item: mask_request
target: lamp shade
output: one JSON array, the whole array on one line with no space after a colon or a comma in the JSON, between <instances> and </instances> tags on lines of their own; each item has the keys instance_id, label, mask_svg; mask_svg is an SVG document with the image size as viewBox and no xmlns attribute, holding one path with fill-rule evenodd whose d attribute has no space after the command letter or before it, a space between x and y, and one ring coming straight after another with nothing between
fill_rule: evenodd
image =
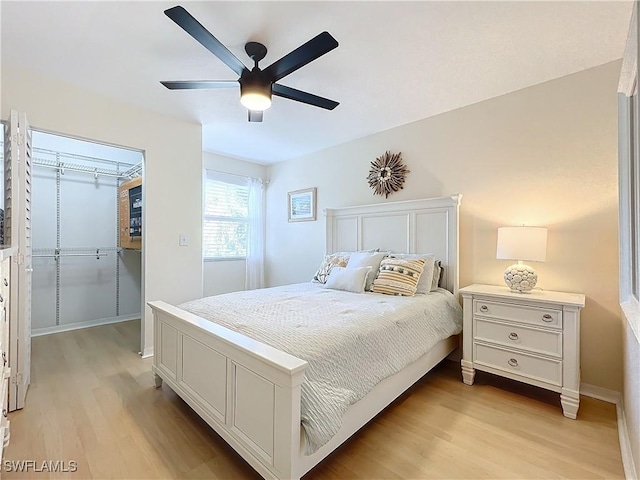
<instances>
[{"instance_id":1,"label":"lamp shade","mask_svg":"<svg viewBox=\"0 0 640 480\"><path fill-rule=\"evenodd\" d=\"M269 108L272 102L272 84L268 81L259 76L240 77L240 91L241 95L240 100L242 105L248 109L254 111L263 111Z\"/></svg>"},{"instance_id":2,"label":"lamp shade","mask_svg":"<svg viewBox=\"0 0 640 480\"><path fill-rule=\"evenodd\" d=\"M255 92L244 93L241 97L241 102L244 107L250 110L255 111L263 111L267 109L271 106L271 99L266 95L261 93Z\"/></svg>"},{"instance_id":3,"label":"lamp shade","mask_svg":"<svg viewBox=\"0 0 640 480\"><path fill-rule=\"evenodd\" d=\"M506 259L524 261L533 261L544 262L546 258L547 234L547 229L542 227L534 227L521 226L517 227L502 227L498 228L497 250L497 259Z\"/></svg>"}]
</instances>

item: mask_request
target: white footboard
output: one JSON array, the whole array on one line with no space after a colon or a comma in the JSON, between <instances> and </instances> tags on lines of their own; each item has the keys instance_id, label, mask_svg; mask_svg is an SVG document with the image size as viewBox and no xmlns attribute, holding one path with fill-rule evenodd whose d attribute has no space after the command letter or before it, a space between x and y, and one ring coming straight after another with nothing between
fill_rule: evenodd
<instances>
[{"instance_id":1,"label":"white footboard","mask_svg":"<svg viewBox=\"0 0 640 480\"><path fill-rule=\"evenodd\" d=\"M153 371L156 375L156 386L161 385L161 378L175 391L228 443L265 478L289 479L297 477L297 464L300 447L300 393L307 362L163 302L148 302L154 313L154 356Z\"/></svg>"}]
</instances>

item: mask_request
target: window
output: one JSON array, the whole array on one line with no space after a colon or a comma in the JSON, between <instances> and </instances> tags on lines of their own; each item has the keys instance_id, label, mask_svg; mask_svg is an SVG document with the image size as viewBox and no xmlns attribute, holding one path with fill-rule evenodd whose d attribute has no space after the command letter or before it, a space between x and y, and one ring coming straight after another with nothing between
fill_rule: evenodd
<instances>
[{"instance_id":1,"label":"window","mask_svg":"<svg viewBox=\"0 0 640 480\"><path fill-rule=\"evenodd\" d=\"M246 258L247 250L249 215L249 187L246 178L238 176L207 171L205 179L204 200L203 246L205 259L233 259Z\"/></svg>"},{"instance_id":2,"label":"window","mask_svg":"<svg viewBox=\"0 0 640 480\"><path fill-rule=\"evenodd\" d=\"M624 57L618 89L618 132L619 178L619 227L620 261L619 279L621 307L625 317L636 337L640 340L640 103L638 97L637 51L638 45L638 5L634 5L631 26Z\"/></svg>"},{"instance_id":3,"label":"window","mask_svg":"<svg viewBox=\"0 0 640 480\"><path fill-rule=\"evenodd\" d=\"M640 133L638 127L640 123L640 112L636 85L630 96L619 94L619 203L620 250L621 256L620 275L621 301L632 299L637 303L640 299Z\"/></svg>"},{"instance_id":4,"label":"window","mask_svg":"<svg viewBox=\"0 0 640 480\"><path fill-rule=\"evenodd\" d=\"M636 300L640 300L640 275L639 250L640 246L639 242L640 214L640 187L638 174L639 160L638 142L640 139L638 136L638 122L640 119L638 113L638 96L636 91L632 97L628 100L629 138L628 146L629 150L628 155L629 162L628 183L625 187L628 191L630 197L629 206L629 211L627 215L631 237L630 242L631 266L631 289L630 293L634 296Z\"/></svg>"}]
</instances>

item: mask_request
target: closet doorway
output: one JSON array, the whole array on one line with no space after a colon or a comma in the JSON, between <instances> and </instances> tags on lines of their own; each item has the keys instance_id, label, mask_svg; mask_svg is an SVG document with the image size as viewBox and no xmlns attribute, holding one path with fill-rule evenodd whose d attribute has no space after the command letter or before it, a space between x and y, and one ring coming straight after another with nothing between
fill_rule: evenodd
<instances>
[{"instance_id":1,"label":"closet doorway","mask_svg":"<svg viewBox=\"0 0 640 480\"><path fill-rule=\"evenodd\" d=\"M11 378L9 393L9 410L23 408L30 378L31 337L111 323L138 319L140 336L128 333L113 340L139 353L143 330L141 293L144 289L143 246L143 151L31 129L24 113L12 111L9 121L0 121L5 134L0 141L0 158L5 166L0 173L5 192L0 198L0 242L11 245L10 278L9 327L8 355ZM119 222L120 211L126 215L126 229ZM130 324L121 331L132 332Z\"/></svg>"},{"instance_id":2,"label":"closet doorway","mask_svg":"<svg viewBox=\"0 0 640 480\"><path fill-rule=\"evenodd\" d=\"M143 152L39 131L33 128L32 207L33 270L32 275L32 336L42 335L141 318L142 300L142 241L122 249L120 239L120 185L143 175ZM140 216L135 221L142 225L140 202L136 202ZM142 237L138 228L135 235Z\"/></svg>"}]
</instances>

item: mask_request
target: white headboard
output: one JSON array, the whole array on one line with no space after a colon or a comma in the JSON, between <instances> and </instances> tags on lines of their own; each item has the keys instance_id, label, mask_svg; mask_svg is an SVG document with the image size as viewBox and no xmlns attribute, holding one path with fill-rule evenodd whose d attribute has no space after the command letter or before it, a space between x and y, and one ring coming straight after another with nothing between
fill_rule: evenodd
<instances>
[{"instance_id":1,"label":"white headboard","mask_svg":"<svg viewBox=\"0 0 640 480\"><path fill-rule=\"evenodd\" d=\"M444 270L442 285L456 296L459 287L458 268L458 211L462 195L456 194L452 196L330 209L326 209L326 253L341 251L353 251L376 248L384 251L388 250L397 253L433 253L442 263Z\"/></svg>"}]
</instances>

